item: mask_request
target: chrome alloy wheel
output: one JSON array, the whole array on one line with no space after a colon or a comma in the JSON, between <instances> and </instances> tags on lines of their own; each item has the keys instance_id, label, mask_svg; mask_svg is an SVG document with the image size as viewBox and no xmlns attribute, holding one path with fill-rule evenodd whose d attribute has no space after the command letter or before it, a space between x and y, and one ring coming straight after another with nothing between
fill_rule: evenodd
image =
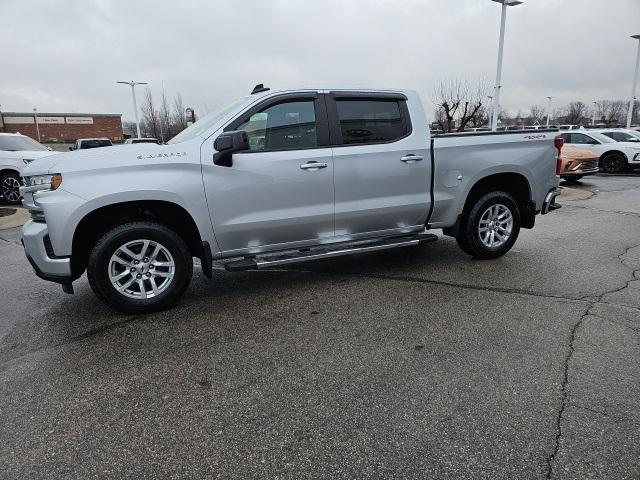
<instances>
[{"instance_id":1,"label":"chrome alloy wheel","mask_svg":"<svg viewBox=\"0 0 640 480\"><path fill-rule=\"evenodd\" d=\"M486 209L482 215L478 227L478 231L481 242L486 246L492 248L500 247L507 242L511 235L513 227L513 217L511 211L505 205L499 204L495 204Z\"/></svg>"},{"instance_id":2,"label":"chrome alloy wheel","mask_svg":"<svg viewBox=\"0 0 640 480\"><path fill-rule=\"evenodd\" d=\"M7 201L14 202L18 202L20 198L20 192L19 190L20 184L19 180L11 176L7 176L2 183L2 193L4 197Z\"/></svg>"},{"instance_id":3,"label":"chrome alloy wheel","mask_svg":"<svg viewBox=\"0 0 640 480\"><path fill-rule=\"evenodd\" d=\"M146 299L156 297L168 288L172 283L175 273L175 262L167 248L155 241L144 239L130 241L119 247L111 257L108 266L109 278L114 288L120 293L130 298L139 299Z\"/></svg>"}]
</instances>

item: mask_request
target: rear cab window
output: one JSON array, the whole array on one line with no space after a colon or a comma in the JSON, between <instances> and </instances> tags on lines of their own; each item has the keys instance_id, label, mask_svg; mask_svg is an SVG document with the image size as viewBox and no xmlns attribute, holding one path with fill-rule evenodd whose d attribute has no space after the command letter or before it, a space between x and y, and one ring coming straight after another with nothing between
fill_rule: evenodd
<instances>
[{"instance_id":1,"label":"rear cab window","mask_svg":"<svg viewBox=\"0 0 640 480\"><path fill-rule=\"evenodd\" d=\"M335 146L349 146L378 144L395 142L411 134L411 125L405 95L366 93L356 93L340 92L327 95L327 103L330 121L331 143Z\"/></svg>"}]
</instances>

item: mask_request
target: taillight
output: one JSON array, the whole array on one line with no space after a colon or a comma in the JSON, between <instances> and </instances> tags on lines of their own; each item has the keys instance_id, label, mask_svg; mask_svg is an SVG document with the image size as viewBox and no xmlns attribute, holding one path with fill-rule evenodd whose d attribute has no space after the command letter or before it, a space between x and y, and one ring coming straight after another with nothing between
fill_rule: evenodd
<instances>
[{"instance_id":1,"label":"taillight","mask_svg":"<svg viewBox=\"0 0 640 480\"><path fill-rule=\"evenodd\" d=\"M560 175L561 171L562 163L561 151L564 144L564 140L561 136L557 136L554 140L554 145L557 150L556 173L558 175Z\"/></svg>"}]
</instances>

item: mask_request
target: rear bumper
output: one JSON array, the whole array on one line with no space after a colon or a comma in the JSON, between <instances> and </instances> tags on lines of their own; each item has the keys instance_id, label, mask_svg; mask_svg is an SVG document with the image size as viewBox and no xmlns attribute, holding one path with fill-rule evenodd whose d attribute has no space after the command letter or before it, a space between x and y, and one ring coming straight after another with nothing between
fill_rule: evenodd
<instances>
[{"instance_id":1,"label":"rear bumper","mask_svg":"<svg viewBox=\"0 0 640 480\"><path fill-rule=\"evenodd\" d=\"M23 227L23 234L22 241L26 256L38 277L50 281L63 284L68 284L72 282L71 261L68 257L58 257L50 256L45 245L45 238L48 234L47 224L28 220Z\"/></svg>"},{"instance_id":2,"label":"rear bumper","mask_svg":"<svg viewBox=\"0 0 640 480\"><path fill-rule=\"evenodd\" d=\"M541 212L543 215L555 210L562 208L560 204L555 203L555 199L559 196L561 192L559 188L555 188L550 190L545 197L542 207Z\"/></svg>"}]
</instances>

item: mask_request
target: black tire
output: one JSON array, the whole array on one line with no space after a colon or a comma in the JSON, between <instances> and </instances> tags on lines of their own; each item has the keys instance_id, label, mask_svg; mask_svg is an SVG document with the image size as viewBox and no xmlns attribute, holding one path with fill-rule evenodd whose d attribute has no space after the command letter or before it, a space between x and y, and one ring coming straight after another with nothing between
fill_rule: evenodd
<instances>
[{"instance_id":1,"label":"black tire","mask_svg":"<svg viewBox=\"0 0 640 480\"><path fill-rule=\"evenodd\" d=\"M147 313L164 309L178 300L189 285L193 271L193 261L192 256L184 240L172 230L160 224L144 221L137 221L120 225L107 232L96 244L90 254L87 269L87 274L90 285L97 296L106 304L120 311L128 313ZM135 277L141 276L142 284L139 284L140 280L133 280L132 289L137 288L140 298L134 298L118 291L110 279L110 264L112 256L120 247L139 240L148 240L162 246L171 256L174 264L172 277L167 285L163 287L164 283L159 286L160 291L151 298L142 298L142 285L150 288L152 283L156 286L156 280L165 281L166 272L160 272L159 268L166 268L167 272L171 267L156 267L155 272L165 274L157 277L152 281L144 276L152 274L153 263L138 260L139 267L147 266L147 273L136 273ZM133 263L127 267L122 267L122 273L130 267L134 268ZM122 281L135 278L133 273ZM134 253L144 254L142 251ZM135 291L128 294L135 295Z\"/></svg>"},{"instance_id":2,"label":"black tire","mask_svg":"<svg viewBox=\"0 0 640 480\"><path fill-rule=\"evenodd\" d=\"M3 174L0 178L0 183L1 193L5 201L10 204L20 204L20 196L19 187L22 183L20 177L17 173L11 172Z\"/></svg>"},{"instance_id":3,"label":"black tire","mask_svg":"<svg viewBox=\"0 0 640 480\"><path fill-rule=\"evenodd\" d=\"M605 156L600 160L600 170L605 173L610 173L615 174L622 173L628 169L628 163L626 159L623 155L617 153L613 153Z\"/></svg>"},{"instance_id":4,"label":"black tire","mask_svg":"<svg viewBox=\"0 0 640 480\"><path fill-rule=\"evenodd\" d=\"M461 249L475 258L483 260L496 258L502 256L510 250L517 239L521 226L521 216L519 207L515 199L508 193L500 191L487 193L473 202L467 212L462 217L459 233L456 239ZM499 205L504 206L511 213L512 221L511 231L507 239L500 246L491 247L485 244L480 237L479 227L481 218L490 207Z\"/></svg>"},{"instance_id":5,"label":"black tire","mask_svg":"<svg viewBox=\"0 0 640 480\"><path fill-rule=\"evenodd\" d=\"M583 177L582 175L579 175L575 176L562 176L561 178L568 183L576 183L580 181Z\"/></svg>"}]
</instances>

